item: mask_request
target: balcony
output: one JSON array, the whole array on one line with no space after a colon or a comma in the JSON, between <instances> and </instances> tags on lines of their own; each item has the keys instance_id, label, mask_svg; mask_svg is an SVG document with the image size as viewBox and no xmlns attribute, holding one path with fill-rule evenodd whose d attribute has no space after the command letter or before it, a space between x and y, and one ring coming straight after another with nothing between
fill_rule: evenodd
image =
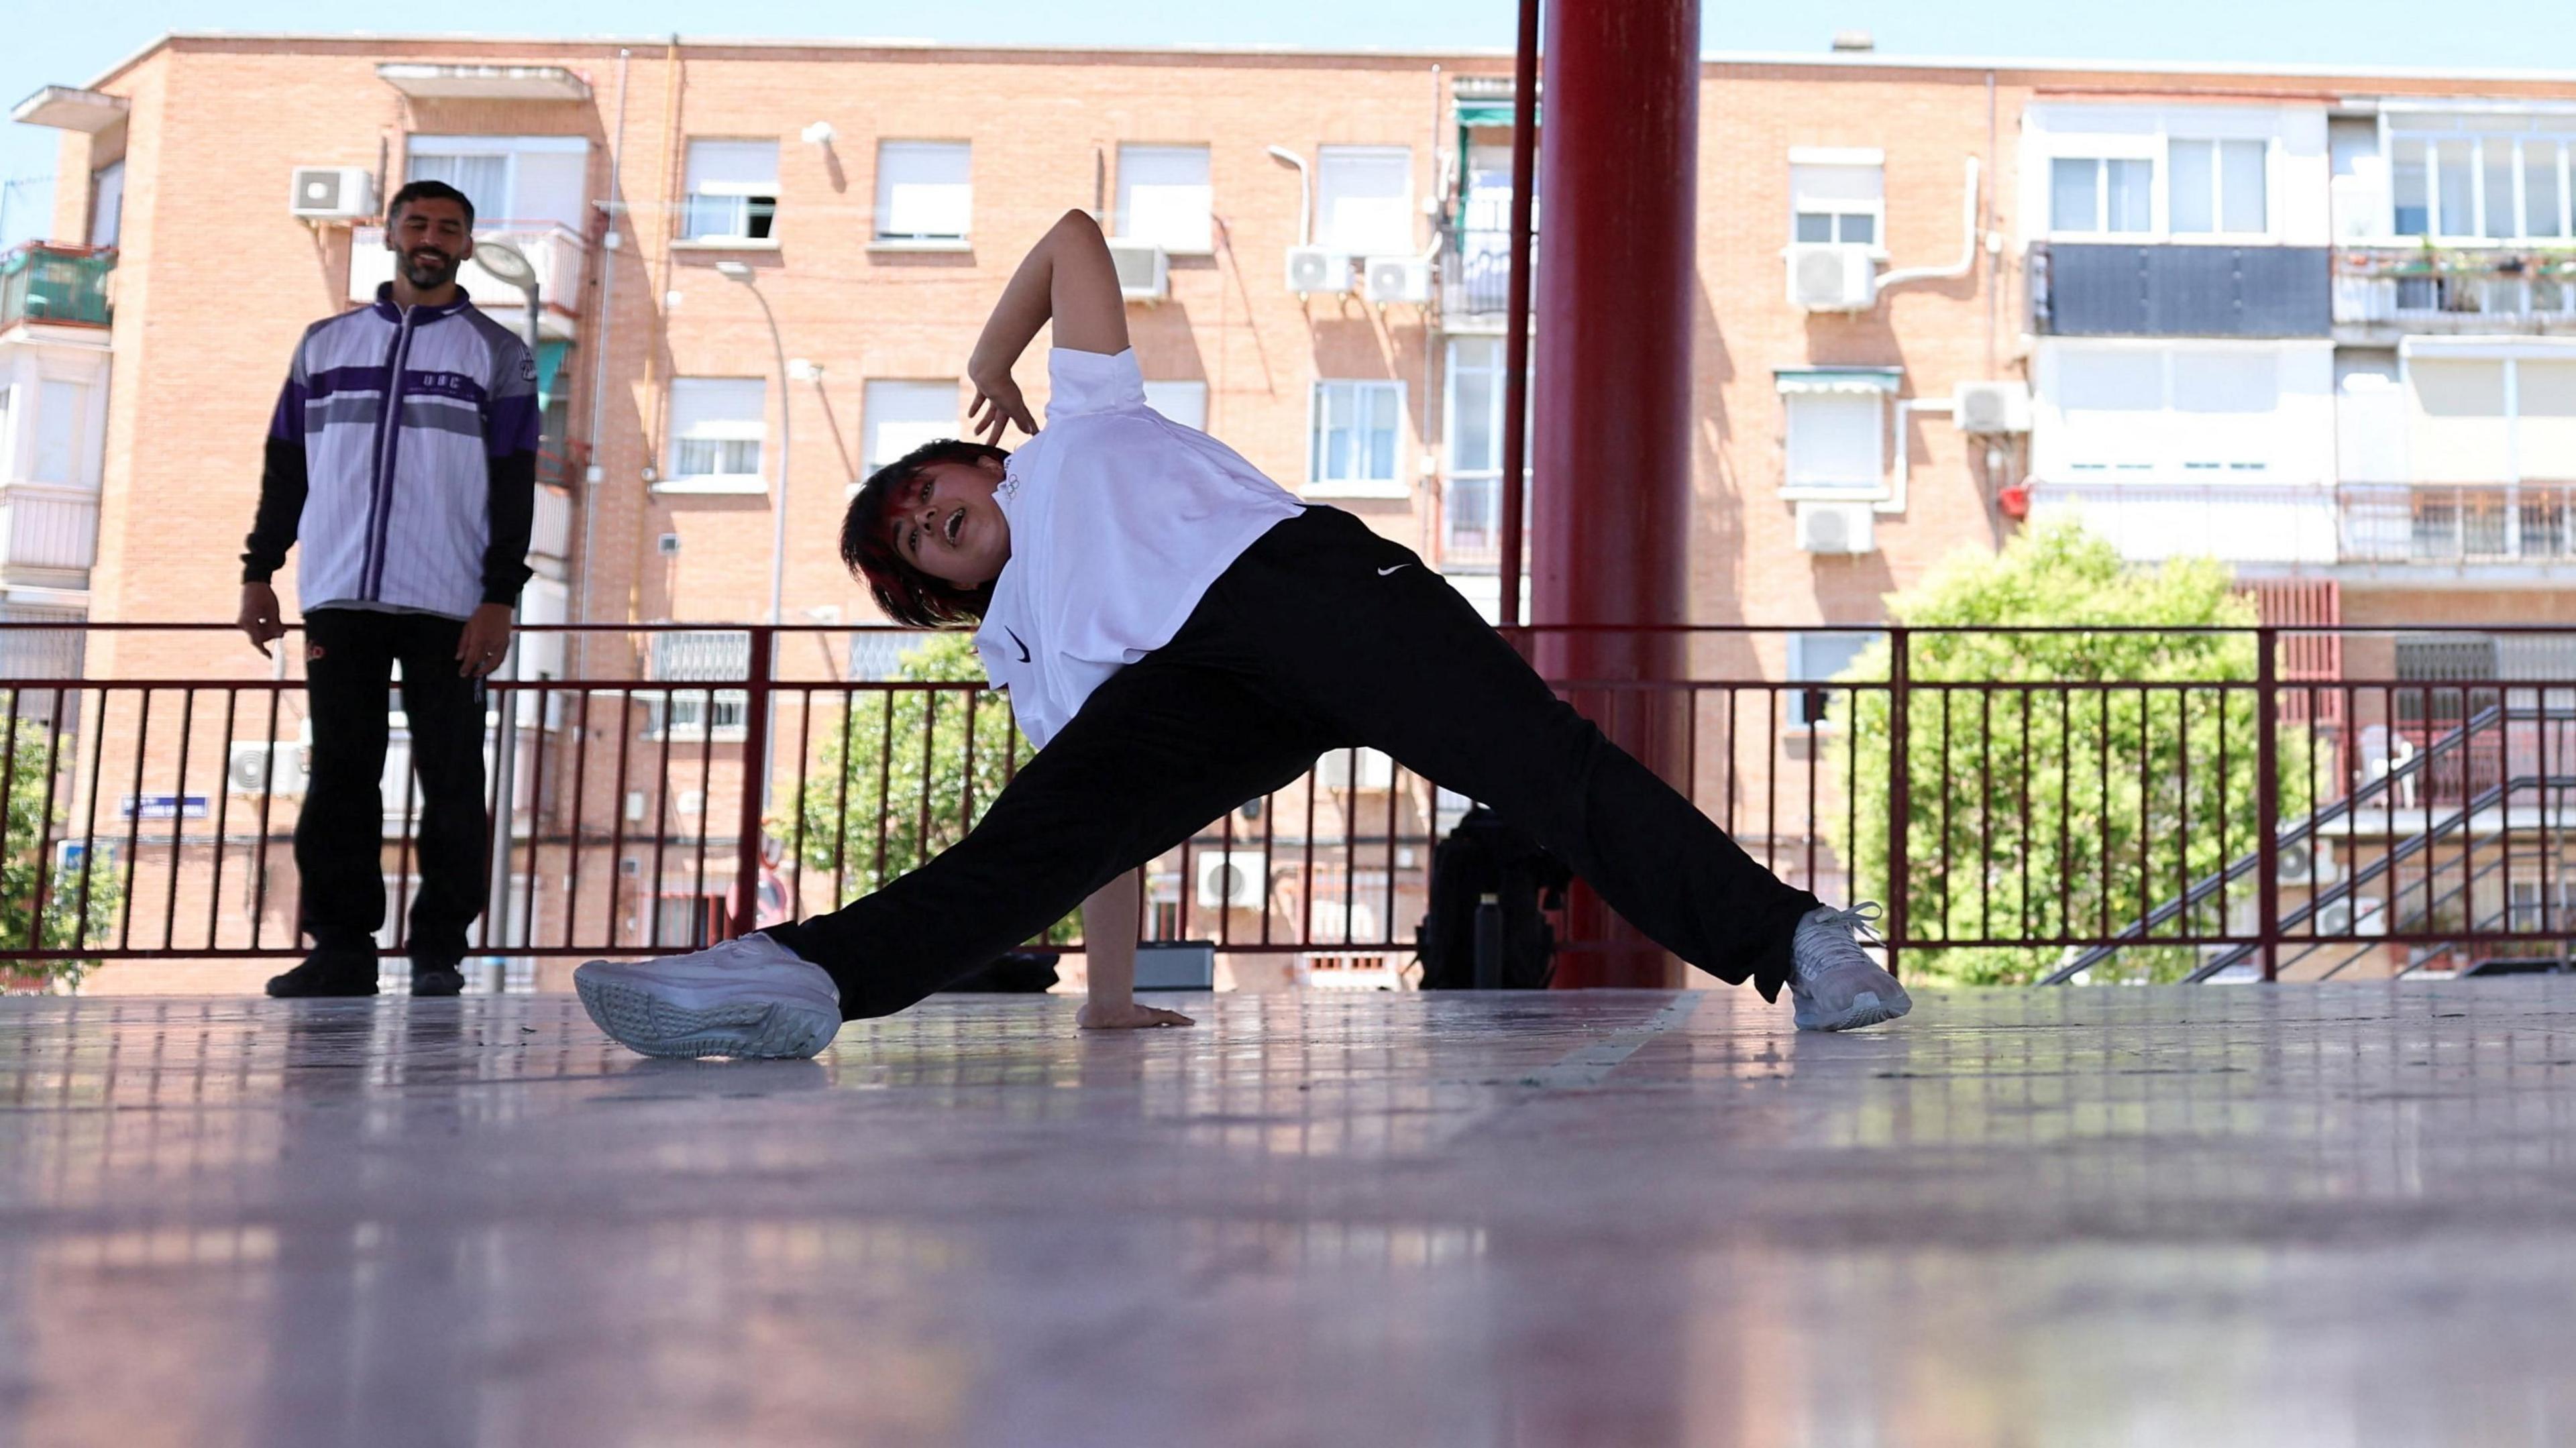
<instances>
[{"instance_id":1,"label":"balcony","mask_svg":"<svg viewBox=\"0 0 2576 1448\"><path fill-rule=\"evenodd\" d=\"M525 254L535 270L540 293L539 335L545 340L568 341L577 339L578 304L585 273L587 242L570 228L557 224L521 226L505 222L478 232L477 243L508 242ZM352 302L370 302L394 274L394 254L386 249L383 228L369 227L354 230L348 295ZM458 279L482 311L515 332L525 335L525 308L520 292L471 260L462 268Z\"/></svg>"},{"instance_id":2,"label":"balcony","mask_svg":"<svg viewBox=\"0 0 2576 1448\"><path fill-rule=\"evenodd\" d=\"M2576 484L2551 483L2498 486L2348 484L2339 489L2343 562L2448 565L2563 562L2576 558Z\"/></svg>"},{"instance_id":3,"label":"balcony","mask_svg":"<svg viewBox=\"0 0 2576 1448\"><path fill-rule=\"evenodd\" d=\"M2047 482L2033 487L2033 521L2070 517L2111 542L2128 559L2147 563L2182 557L2207 557L2242 565L2401 565L2452 566L2554 563L2576 560L2576 484L2460 485L2348 483L2332 486Z\"/></svg>"},{"instance_id":4,"label":"balcony","mask_svg":"<svg viewBox=\"0 0 2576 1448\"><path fill-rule=\"evenodd\" d=\"M0 329L26 322L105 328L112 320L111 280L118 256L115 250L32 242L0 256Z\"/></svg>"},{"instance_id":5,"label":"balcony","mask_svg":"<svg viewBox=\"0 0 2576 1448\"><path fill-rule=\"evenodd\" d=\"M1442 310L1450 330L1500 330L1508 309L1510 261L1508 230L1461 227L1452 230L1441 258ZM1532 263L1536 261L1536 239L1533 235Z\"/></svg>"},{"instance_id":6,"label":"balcony","mask_svg":"<svg viewBox=\"0 0 2576 1448\"><path fill-rule=\"evenodd\" d=\"M2037 243L2030 248L2028 267L2032 330L2039 335L2110 337L2166 337L2321 338L2331 334L2331 316L2326 249L2317 247Z\"/></svg>"},{"instance_id":7,"label":"balcony","mask_svg":"<svg viewBox=\"0 0 2576 1448\"><path fill-rule=\"evenodd\" d=\"M2343 247L2333 257L2333 318L2339 342L2391 344L2405 334L2471 334L2576 335L2576 254L2564 250L2519 252L2493 249L2439 249L2418 245Z\"/></svg>"},{"instance_id":8,"label":"balcony","mask_svg":"<svg viewBox=\"0 0 2576 1448\"><path fill-rule=\"evenodd\" d=\"M570 558L572 507L570 489L549 485L540 485L535 489L530 550L532 556L542 565L549 561L559 566Z\"/></svg>"},{"instance_id":9,"label":"balcony","mask_svg":"<svg viewBox=\"0 0 2576 1448\"><path fill-rule=\"evenodd\" d=\"M76 485L13 480L0 484L0 585L77 590L85 589L96 551L98 523L98 493Z\"/></svg>"}]
</instances>

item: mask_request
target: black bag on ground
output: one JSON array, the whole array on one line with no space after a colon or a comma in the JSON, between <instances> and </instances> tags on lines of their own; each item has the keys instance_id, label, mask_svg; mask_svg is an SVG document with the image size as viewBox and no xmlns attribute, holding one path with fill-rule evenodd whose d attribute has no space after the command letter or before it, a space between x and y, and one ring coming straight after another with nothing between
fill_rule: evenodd
<instances>
[{"instance_id":1,"label":"black bag on ground","mask_svg":"<svg viewBox=\"0 0 2576 1448\"><path fill-rule=\"evenodd\" d=\"M1489 932L1499 936L1500 986L1507 989L1545 989L1553 972L1554 932L1543 911L1560 907L1572 873L1528 835L1484 807L1476 805L1434 849L1427 913L1417 930L1417 955L1423 965L1420 989L1467 989L1476 987L1477 916L1484 896L1495 897Z\"/></svg>"}]
</instances>

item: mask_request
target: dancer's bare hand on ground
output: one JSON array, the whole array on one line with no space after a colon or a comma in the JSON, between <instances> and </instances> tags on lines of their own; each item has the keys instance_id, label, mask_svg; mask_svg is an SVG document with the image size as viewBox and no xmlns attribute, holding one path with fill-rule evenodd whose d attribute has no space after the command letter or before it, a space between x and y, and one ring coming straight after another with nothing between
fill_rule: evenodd
<instances>
[{"instance_id":1,"label":"dancer's bare hand on ground","mask_svg":"<svg viewBox=\"0 0 2576 1448\"><path fill-rule=\"evenodd\" d=\"M1103 1030L1134 1029L1195 1025L1194 1020L1175 1012L1131 1003L1115 1006L1087 1002L1078 1012L1077 1025L1082 1029Z\"/></svg>"}]
</instances>

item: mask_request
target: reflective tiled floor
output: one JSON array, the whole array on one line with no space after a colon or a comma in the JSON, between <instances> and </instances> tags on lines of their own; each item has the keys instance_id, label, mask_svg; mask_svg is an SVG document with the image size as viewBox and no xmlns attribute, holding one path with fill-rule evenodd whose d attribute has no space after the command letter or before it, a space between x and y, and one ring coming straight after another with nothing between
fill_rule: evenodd
<instances>
[{"instance_id":1,"label":"reflective tiled floor","mask_svg":"<svg viewBox=\"0 0 2576 1448\"><path fill-rule=\"evenodd\" d=\"M565 997L337 1003L10 999L0 1020L0 1443L145 1445L968 1443L1053 1445L2178 1444L2543 1444L2576 1441L2576 981L1924 994L1913 1020L1859 1037L1799 1036L1749 992L1465 998L1313 994L1196 998L1197 1030L1081 1038L1062 998L941 1004L850 1030L815 1063L648 1063L608 1045Z\"/></svg>"}]
</instances>

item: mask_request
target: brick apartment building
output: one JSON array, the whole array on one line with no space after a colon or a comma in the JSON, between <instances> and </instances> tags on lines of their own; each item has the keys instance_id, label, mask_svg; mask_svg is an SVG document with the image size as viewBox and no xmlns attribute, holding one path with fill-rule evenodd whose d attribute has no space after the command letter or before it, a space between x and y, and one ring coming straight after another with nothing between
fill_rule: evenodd
<instances>
[{"instance_id":1,"label":"brick apartment building","mask_svg":"<svg viewBox=\"0 0 2576 1448\"><path fill-rule=\"evenodd\" d=\"M774 499L789 434L783 621L866 624L873 614L831 547L847 488L875 463L961 425L959 366L1022 250L1066 207L1091 207L1122 242L1136 346L1157 407L1223 437L1278 479L1421 549L1493 616L1511 68L1503 56L937 47L878 43L608 42L168 36L85 86L47 88L15 113L64 134L51 243L14 259L0 320L0 575L10 616L158 620L227 617L277 376L300 329L391 274L372 228L386 194L423 175L453 181L536 267L549 450L529 621L748 621L767 616ZM2138 560L2213 552L2307 611L2282 620L2576 622L2576 277L2568 273L2576 79L1912 60L1845 54L1710 60L1701 99L1693 618L1797 630L1698 653L1711 678L1829 679L1886 619L1884 600L1960 548L1992 549L2028 516L2076 513ZM530 645L521 668L558 677L712 678L740 665L714 637L637 647ZM246 649L209 664L205 642L97 636L83 661L93 676L264 670ZM2370 662L2384 673L2462 668L2456 639ZM2509 639L2467 645L2506 676L2557 662ZM1792 850L1810 828L1796 806L1740 830ZM15 633L7 672L41 674L60 638ZM524 326L524 301L469 269L479 303ZM1701 790L1757 789L1775 751ZM831 677L882 668L862 637ZM1780 727L1810 729L1796 694Z\"/></svg>"}]
</instances>

